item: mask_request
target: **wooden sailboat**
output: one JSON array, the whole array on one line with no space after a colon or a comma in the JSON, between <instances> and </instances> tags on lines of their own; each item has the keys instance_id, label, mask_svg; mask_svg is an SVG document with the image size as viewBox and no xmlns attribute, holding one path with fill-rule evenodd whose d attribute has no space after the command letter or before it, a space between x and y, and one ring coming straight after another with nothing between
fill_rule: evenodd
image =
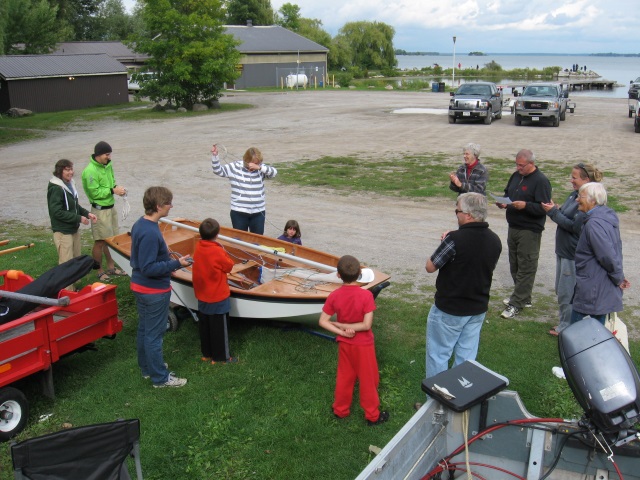
<instances>
[{"instance_id":1,"label":"wooden sailboat","mask_svg":"<svg viewBox=\"0 0 640 480\"><path fill-rule=\"evenodd\" d=\"M342 284L336 273L336 267L339 257L313 249L260 235L221 226L218 241L236 262L228 278L231 294L231 317L238 317L309 324L317 323L322 307L328 295ZM160 219L160 229L170 251L176 255L192 254L199 239L198 228L200 222L183 219L170 220ZM197 301L193 292L191 267L178 269L172 275L172 302L197 311ZM132 270L130 264L131 237L129 233L124 233L105 240L116 263L130 275ZM389 284L390 276L373 269L363 268L359 282L363 288L370 290L376 295Z\"/></svg>"}]
</instances>

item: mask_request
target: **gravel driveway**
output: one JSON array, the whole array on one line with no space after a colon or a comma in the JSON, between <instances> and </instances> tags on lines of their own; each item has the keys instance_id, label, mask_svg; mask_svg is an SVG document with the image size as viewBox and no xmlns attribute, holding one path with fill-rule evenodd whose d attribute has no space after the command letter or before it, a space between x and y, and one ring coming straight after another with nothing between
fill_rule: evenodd
<instances>
[{"instance_id":1,"label":"gravel driveway","mask_svg":"<svg viewBox=\"0 0 640 480\"><path fill-rule=\"evenodd\" d=\"M571 165L580 161L596 164L606 174L604 183L611 192L624 187L621 179L637 175L632 169L640 136L634 133L625 99L576 97L577 108L560 127L516 127L508 111L491 125L457 123L449 126L446 116L447 94L427 92L420 93L328 90L273 93L228 92L220 101L252 104L254 108L214 116L131 123L108 121L50 134L48 138L0 148L4 199L0 220L15 219L38 225L49 225L46 204L46 186L56 160L66 157L75 163L77 184L96 141L105 140L114 148L113 160L117 181L128 189L131 214L120 225L125 232L142 213L141 196L146 187L157 183L171 187L175 197L172 215L200 219L210 215L229 226L229 182L211 174L208 152L212 143L223 143L232 154L240 156L248 146L260 147L267 163L298 161L326 156L352 155L361 158L395 158L403 155L441 152L452 156L452 169L462 162L461 147L470 141L482 145L482 157L514 158L519 148L532 148L543 172L546 158L566 163L568 174ZM300 222L305 245L338 254L353 254L366 263L392 274L394 282L414 284L418 290L434 283L436 277L423 271L426 259L437 246L442 231L456 228L453 200L432 199L406 200L359 193L349 194L316 189L289 187L267 182L267 235L278 236L285 221L293 217ZM625 293L625 311L622 316L628 324L638 309L640 278L637 273L640 256L638 205L633 205L629 213L620 214L625 257L625 272L633 287ZM555 274L554 235L556 226L549 221L543 236L543 249L535 287L537 293L552 294ZM496 272L494 291L498 296L510 291L512 284L508 269L505 213L490 207L489 225L503 238L503 254ZM429 182L429 171L415 172ZM569 191L568 187L555 201L563 201ZM83 192L80 204L88 206ZM637 328L630 327L635 338Z\"/></svg>"}]
</instances>

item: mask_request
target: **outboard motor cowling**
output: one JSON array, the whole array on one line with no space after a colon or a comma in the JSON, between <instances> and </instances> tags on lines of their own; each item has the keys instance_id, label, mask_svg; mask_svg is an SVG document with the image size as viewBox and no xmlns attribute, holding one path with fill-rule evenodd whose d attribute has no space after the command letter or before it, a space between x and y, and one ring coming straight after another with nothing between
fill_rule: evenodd
<instances>
[{"instance_id":1,"label":"outboard motor cowling","mask_svg":"<svg viewBox=\"0 0 640 480\"><path fill-rule=\"evenodd\" d=\"M571 325L560 333L558 345L561 362L568 383L576 399L584 411L587 419L602 433L616 444L621 445L635 438L637 433L629 431L640 418L640 377L629 355L616 338L600 323L592 318L588 317Z\"/></svg>"}]
</instances>

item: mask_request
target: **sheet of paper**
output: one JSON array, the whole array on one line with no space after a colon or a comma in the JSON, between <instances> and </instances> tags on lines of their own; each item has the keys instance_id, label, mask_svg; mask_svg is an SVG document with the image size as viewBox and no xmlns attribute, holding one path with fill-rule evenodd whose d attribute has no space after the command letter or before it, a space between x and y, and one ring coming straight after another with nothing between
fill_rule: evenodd
<instances>
[{"instance_id":1,"label":"sheet of paper","mask_svg":"<svg viewBox=\"0 0 640 480\"><path fill-rule=\"evenodd\" d=\"M507 197L503 197L494 195L490 193L491 196L491 198L492 196L496 203L505 204L507 205L512 203L512 201Z\"/></svg>"}]
</instances>

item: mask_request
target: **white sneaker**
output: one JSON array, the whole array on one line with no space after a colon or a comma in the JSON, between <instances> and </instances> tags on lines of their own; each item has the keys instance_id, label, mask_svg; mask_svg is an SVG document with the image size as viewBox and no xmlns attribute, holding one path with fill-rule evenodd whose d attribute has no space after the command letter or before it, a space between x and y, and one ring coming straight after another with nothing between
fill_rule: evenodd
<instances>
[{"instance_id":1,"label":"white sneaker","mask_svg":"<svg viewBox=\"0 0 640 480\"><path fill-rule=\"evenodd\" d=\"M187 379L183 378L176 377L170 374L167 381L163 384L157 385L154 384L154 388L173 387L180 387L184 386L187 382Z\"/></svg>"},{"instance_id":2,"label":"white sneaker","mask_svg":"<svg viewBox=\"0 0 640 480\"><path fill-rule=\"evenodd\" d=\"M503 299L503 303L505 306L509 306L510 304L510 299ZM532 308L532 304L531 302L527 302L526 304L525 302L524 308Z\"/></svg>"},{"instance_id":3,"label":"white sneaker","mask_svg":"<svg viewBox=\"0 0 640 480\"><path fill-rule=\"evenodd\" d=\"M552 373L558 378L567 380L563 369L561 368L563 367L555 366L553 367L552 368Z\"/></svg>"},{"instance_id":4,"label":"white sneaker","mask_svg":"<svg viewBox=\"0 0 640 480\"><path fill-rule=\"evenodd\" d=\"M512 305L508 305L506 309L502 312L501 317L506 318L515 318L515 317L520 311L518 308Z\"/></svg>"}]
</instances>

